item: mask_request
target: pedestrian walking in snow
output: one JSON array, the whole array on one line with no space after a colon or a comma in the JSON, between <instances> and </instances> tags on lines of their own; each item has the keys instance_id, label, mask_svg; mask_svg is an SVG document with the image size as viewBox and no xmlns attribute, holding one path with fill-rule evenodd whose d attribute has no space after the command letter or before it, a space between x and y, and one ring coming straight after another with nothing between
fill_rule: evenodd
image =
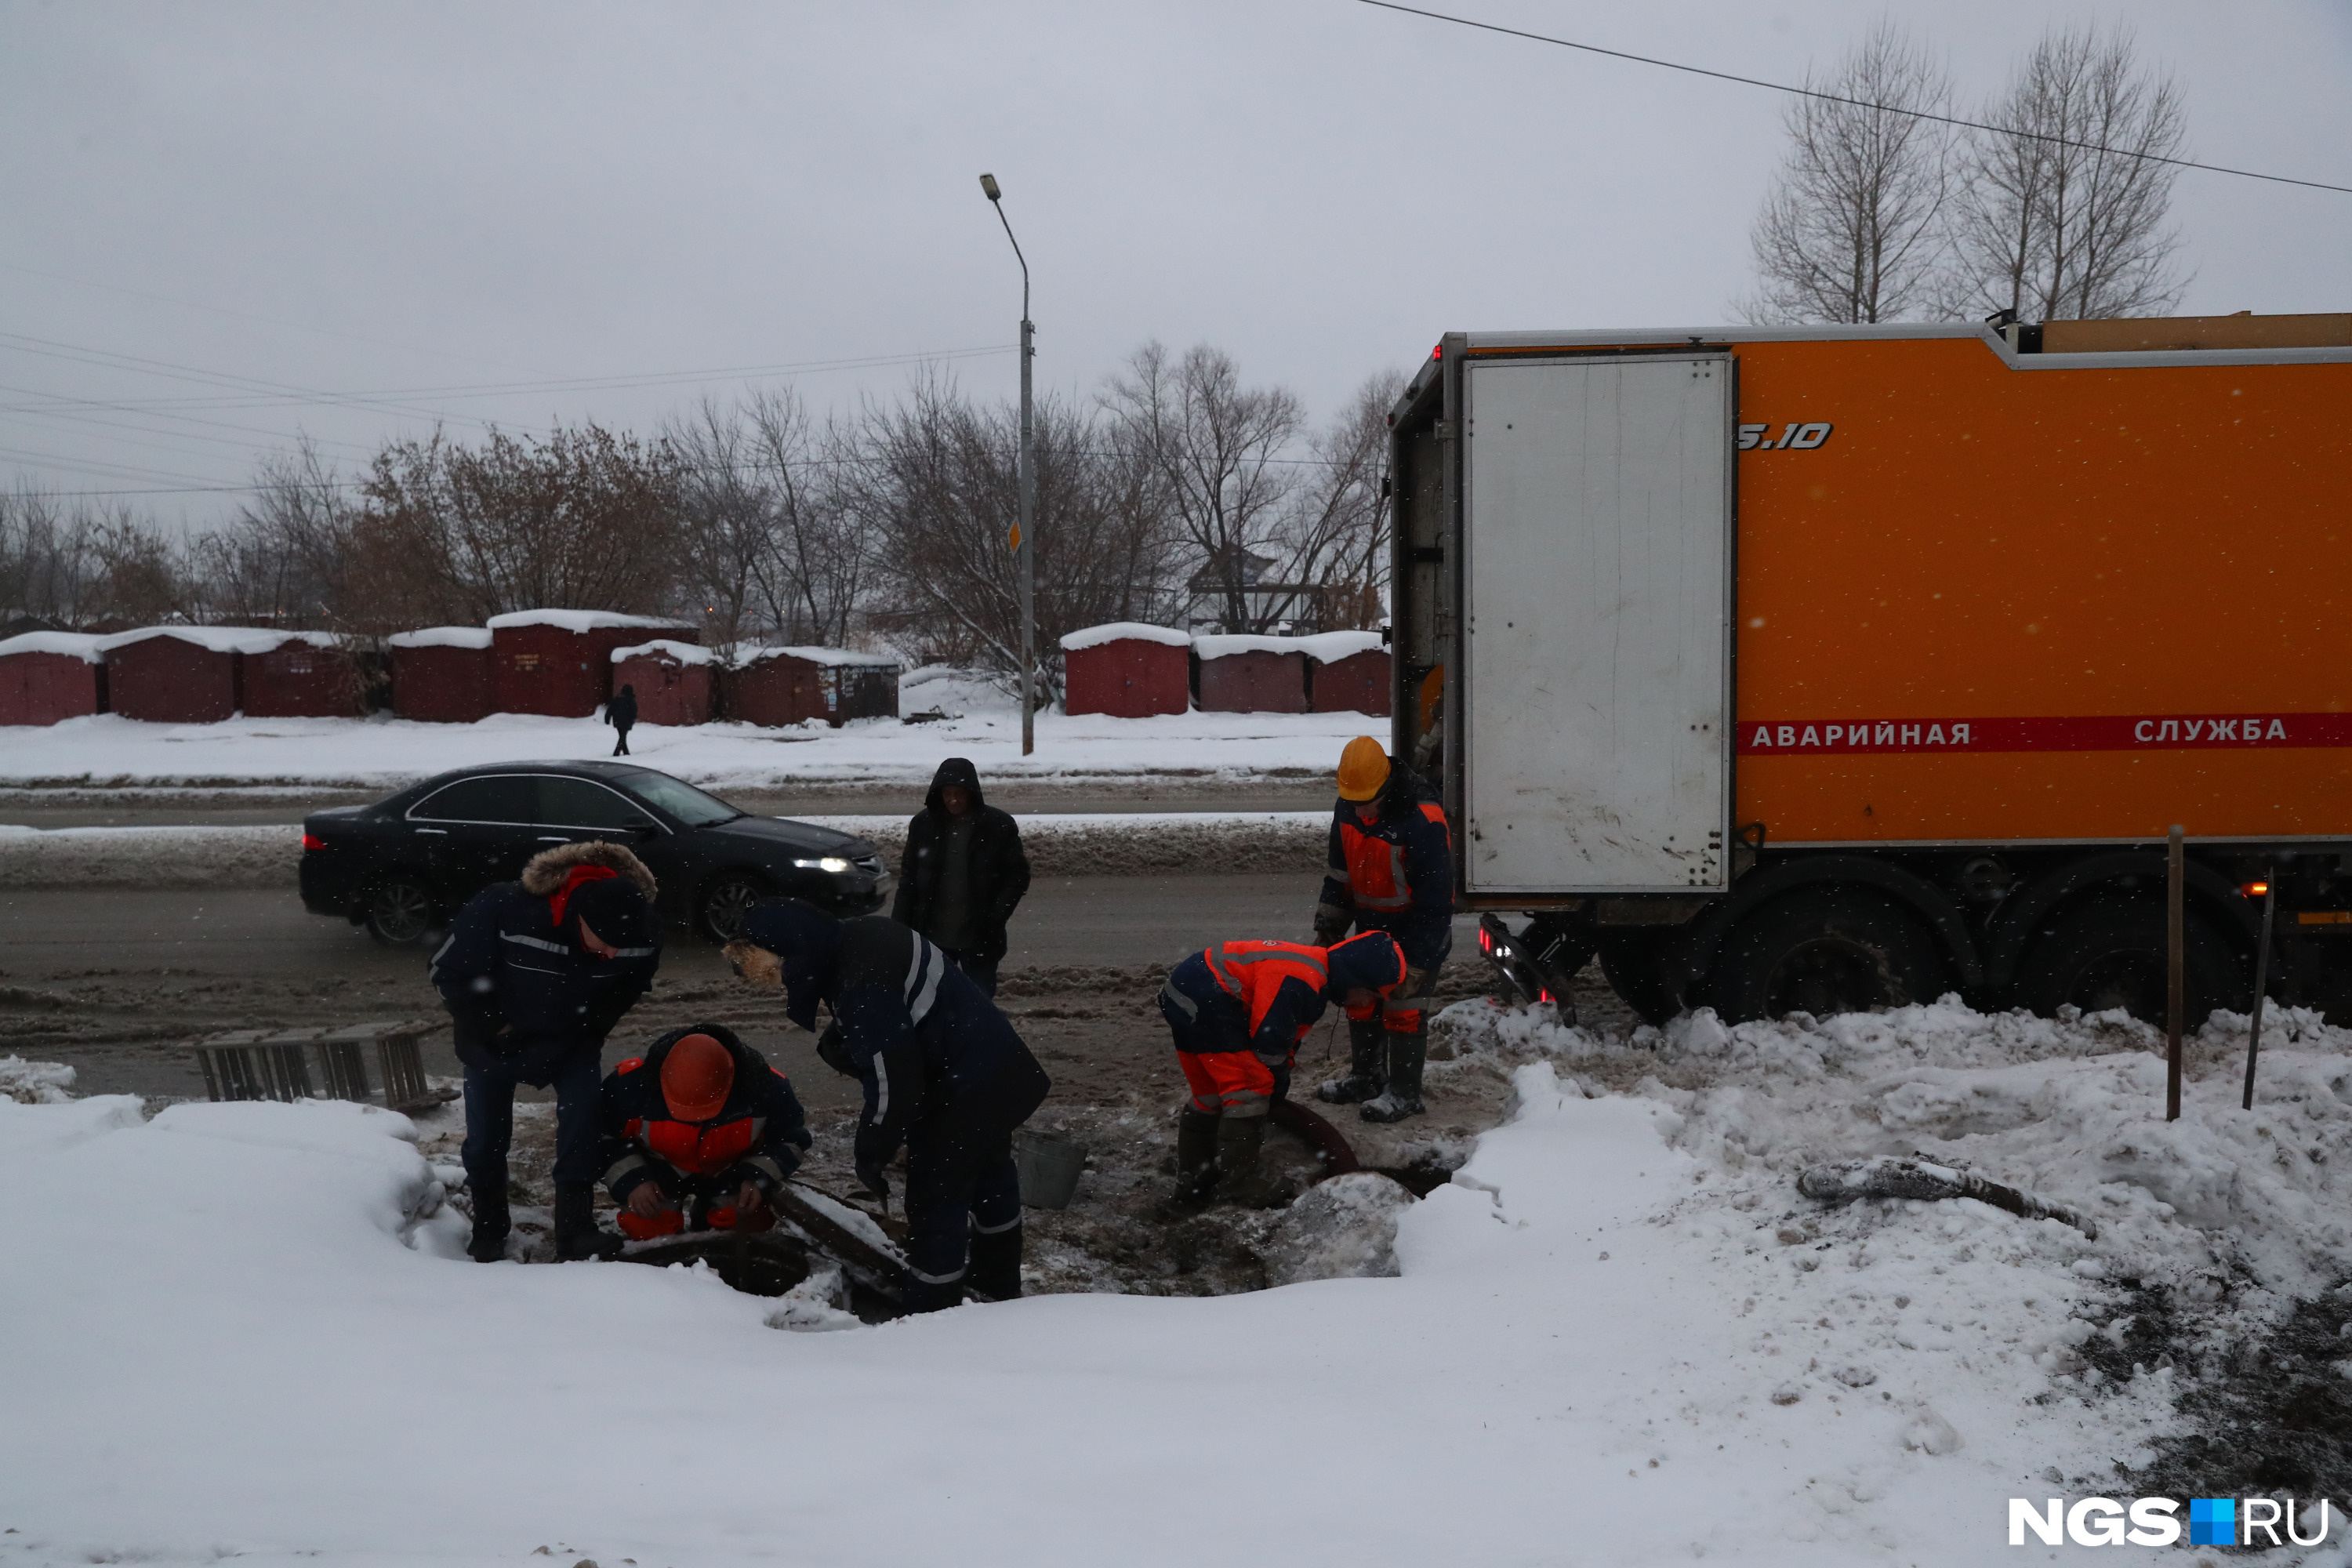
<instances>
[{"instance_id":1,"label":"pedestrian walking in snow","mask_svg":"<svg viewBox=\"0 0 2352 1568\"><path fill-rule=\"evenodd\" d=\"M613 756L629 755L628 738L630 730L637 721L638 706L633 685L625 683L606 704L605 721L616 730L617 739Z\"/></svg>"},{"instance_id":2,"label":"pedestrian walking in snow","mask_svg":"<svg viewBox=\"0 0 2352 1568\"><path fill-rule=\"evenodd\" d=\"M1326 947L1263 940L1229 941L1192 953L1176 964L1158 997L1192 1095L1179 1121L1177 1200L1198 1205L1214 1196L1246 1205L1265 1205L1277 1195L1260 1170L1263 1140L1273 1100L1286 1098L1297 1046L1334 999L1353 1014L1375 1009L1408 978L1406 960L1397 942L1385 932L1370 931Z\"/></svg>"},{"instance_id":3,"label":"pedestrian walking in snow","mask_svg":"<svg viewBox=\"0 0 2352 1568\"><path fill-rule=\"evenodd\" d=\"M1348 1007L1350 1071L1318 1087L1318 1098L1334 1104L1360 1103L1362 1120L1388 1123L1423 1113L1422 1086L1432 988L1451 947L1454 870L1449 825L1435 795L1416 774L1390 758L1376 739L1360 735L1346 744L1338 773L1338 798L1328 841L1328 870L1314 916L1315 941L1328 945L1349 931L1385 932L1396 940L1409 966L1404 984L1376 1004Z\"/></svg>"},{"instance_id":4,"label":"pedestrian walking in snow","mask_svg":"<svg viewBox=\"0 0 2352 1568\"><path fill-rule=\"evenodd\" d=\"M509 1228L509 1167L516 1085L555 1089L554 1233L559 1259L593 1257L605 1247L592 1210L597 1165L599 1079L603 1040L651 984L660 953L655 878L635 854L620 845L593 841L552 847L526 863L520 880L486 887L461 910L428 972L452 1017L456 1051L465 1068L466 1137L462 1153L475 1215L471 1255L482 1263L500 1260Z\"/></svg>"},{"instance_id":5,"label":"pedestrian walking in snow","mask_svg":"<svg viewBox=\"0 0 2352 1568\"><path fill-rule=\"evenodd\" d=\"M929 939L988 996L995 994L998 967L1008 947L1007 924L1030 885L1031 872L1013 816L985 803L974 764L965 758L950 757L939 765L923 809L910 819L891 917Z\"/></svg>"},{"instance_id":6,"label":"pedestrian walking in snow","mask_svg":"<svg viewBox=\"0 0 2352 1568\"><path fill-rule=\"evenodd\" d=\"M877 915L838 921L802 900L766 900L749 909L725 954L739 973L755 984L783 988L787 1016L814 1033L821 1003L834 1019L819 1039L819 1055L837 1070L859 1079L866 1094L854 1144L855 1169L863 1185L887 1201L890 1187L884 1169L903 1145L906 1152L907 1252L912 1281L906 1305L914 1312L959 1305L965 1288L998 1301L1021 1294L1022 1205L1010 1137L1045 1099L1051 1082L1002 1012L935 944L896 921Z\"/></svg>"},{"instance_id":7,"label":"pedestrian walking in snow","mask_svg":"<svg viewBox=\"0 0 2352 1568\"><path fill-rule=\"evenodd\" d=\"M625 1236L640 1240L693 1230L766 1231L774 1226L773 1198L812 1142L802 1107L784 1076L722 1025L696 1024L667 1033L642 1056L622 1061L604 1081L601 1094L599 1161L607 1190L620 1208L617 1223Z\"/></svg>"}]
</instances>

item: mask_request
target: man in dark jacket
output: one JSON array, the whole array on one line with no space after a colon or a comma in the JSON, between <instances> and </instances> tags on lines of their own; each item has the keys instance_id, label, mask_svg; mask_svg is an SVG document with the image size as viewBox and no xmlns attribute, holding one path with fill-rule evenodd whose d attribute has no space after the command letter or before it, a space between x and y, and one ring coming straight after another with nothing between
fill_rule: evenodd
<instances>
[{"instance_id":1,"label":"man in dark jacket","mask_svg":"<svg viewBox=\"0 0 2352 1568\"><path fill-rule=\"evenodd\" d=\"M605 720L618 733L614 756L629 755L628 733L637 720L638 706L633 685L625 683L606 705Z\"/></svg>"},{"instance_id":2,"label":"man in dark jacket","mask_svg":"<svg viewBox=\"0 0 2352 1568\"><path fill-rule=\"evenodd\" d=\"M1404 984L1375 1007L1349 1007L1350 1071L1318 1087L1318 1097L1330 1103L1360 1103L1366 1121L1391 1122L1421 1113L1427 1021L1435 976L1451 949L1454 870L1449 827L1443 806L1423 780L1388 756L1377 741L1365 735L1348 742L1339 769L1338 799L1328 841L1328 870L1314 916L1316 941L1328 945L1353 925L1359 931L1383 931L1397 940L1410 968Z\"/></svg>"},{"instance_id":3,"label":"man in dark jacket","mask_svg":"<svg viewBox=\"0 0 2352 1568\"><path fill-rule=\"evenodd\" d=\"M775 1223L772 1199L811 1143L802 1108L785 1078L724 1026L698 1023L666 1034L641 1057L624 1060L604 1080L601 1094L599 1161L605 1185L621 1210L617 1221L624 1235L637 1240L703 1229L765 1231Z\"/></svg>"},{"instance_id":4,"label":"man in dark jacket","mask_svg":"<svg viewBox=\"0 0 2352 1568\"><path fill-rule=\"evenodd\" d=\"M563 845L532 858L518 882L493 884L467 901L428 971L452 1017L456 1051L464 1068L467 1134L461 1152L474 1205L473 1258L488 1263L501 1259L509 1226L508 1165L516 1085L553 1086L557 1096L554 1225L558 1258L568 1260L593 1256L604 1248L592 1212L596 1164L598 1079L603 1039L651 984L661 952L653 875L633 853L622 846L595 841Z\"/></svg>"},{"instance_id":5,"label":"man in dark jacket","mask_svg":"<svg viewBox=\"0 0 2352 1568\"><path fill-rule=\"evenodd\" d=\"M787 1016L814 1033L820 1002L834 1015L818 1047L827 1063L861 1081L866 1097L854 1147L856 1172L866 1189L887 1199L886 1166L902 1144L906 1148L910 1311L929 1311L957 1305L965 1287L999 1301L1020 1295L1023 1212L1010 1136L1043 1102L1051 1083L1018 1035L992 1002L929 942L897 921L876 915L839 921L801 900L766 900L748 910L726 956L748 980L785 989Z\"/></svg>"},{"instance_id":6,"label":"man in dark jacket","mask_svg":"<svg viewBox=\"0 0 2352 1568\"><path fill-rule=\"evenodd\" d=\"M1274 1194L1258 1174L1264 1134L1273 1100L1286 1098L1296 1047L1332 999L1351 1009L1373 1009L1406 979L1406 960L1393 938L1375 931L1325 947L1262 940L1230 941L1190 954L1175 965L1158 999L1192 1096L1179 1118L1177 1200L1197 1204L1214 1194L1246 1205L1268 1202Z\"/></svg>"},{"instance_id":7,"label":"man in dark jacket","mask_svg":"<svg viewBox=\"0 0 2352 1568\"><path fill-rule=\"evenodd\" d=\"M1030 884L1031 873L1013 816L985 804L974 765L965 758L946 759L936 771L924 808L910 819L891 917L936 944L987 996L995 994L997 969L1007 949L1006 926Z\"/></svg>"}]
</instances>

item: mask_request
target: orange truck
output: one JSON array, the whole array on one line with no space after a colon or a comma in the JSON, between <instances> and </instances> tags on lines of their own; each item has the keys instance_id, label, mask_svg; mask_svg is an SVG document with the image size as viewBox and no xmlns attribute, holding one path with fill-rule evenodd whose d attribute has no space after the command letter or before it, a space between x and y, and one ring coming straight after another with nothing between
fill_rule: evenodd
<instances>
[{"instance_id":1,"label":"orange truck","mask_svg":"<svg viewBox=\"0 0 2352 1568\"><path fill-rule=\"evenodd\" d=\"M2352 1012L2352 314L2137 321L1446 335L1391 413L1393 747L1437 781L1455 829L1460 899L1484 917L1481 942L1526 984L1557 990L1591 956L1645 1018L1710 1005L1727 1019L1888 1005L1956 992L1980 1007L2165 1010L2168 830L2186 835L2184 968L2191 1017L2250 1005L2265 896L2275 903L2268 990L2286 1002Z\"/></svg>"}]
</instances>

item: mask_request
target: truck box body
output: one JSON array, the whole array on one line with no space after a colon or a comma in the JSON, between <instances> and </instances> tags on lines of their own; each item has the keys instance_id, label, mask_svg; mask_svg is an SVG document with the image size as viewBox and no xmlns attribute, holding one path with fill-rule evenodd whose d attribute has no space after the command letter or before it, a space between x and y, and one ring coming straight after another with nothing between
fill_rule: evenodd
<instances>
[{"instance_id":1,"label":"truck box body","mask_svg":"<svg viewBox=\"0 0 2352 1568\"><path fill-rule=\"evenodd\" d=\"M2040 353L2045 328L1918 326L1448 336L1393 414L1397 752L1432 756L1459 837L1462 890L1473 907L1537 909L1598 897L1725 896L1755 847L1943 852L2149 843L2179 823L2193 844L2272 851L2352 849L2352 674L2336 645L2352 605L2352 357L2344 318L2210 318L2168 333L2163 323L2049 323L2049 342L2219 342L2207 349Z\"/></svg>"}]
</instances>

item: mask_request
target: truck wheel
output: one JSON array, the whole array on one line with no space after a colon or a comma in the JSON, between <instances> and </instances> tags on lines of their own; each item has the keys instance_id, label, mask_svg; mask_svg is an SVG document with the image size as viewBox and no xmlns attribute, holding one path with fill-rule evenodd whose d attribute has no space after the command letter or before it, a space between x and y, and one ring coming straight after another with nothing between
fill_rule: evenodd
<instances>
[{"instance_id":1,"label":"truck wheel","mask_svg":"<svg viewBox=\"0 0 2352 1568\"><path fill-rule=\"evenodd\" d=\"M372 886L367 896L364 922L372 937L381 944L395 947L415 945L426 941L437 928L436 910L429 889L417 879L401 874L381 879Z\"/></svg>"},{"instance_id":2,"label":"truck wheel","mask_svg":"<svg viewBox=\"0 0 2352 1568\"><path fill-rule=\"evenodd\" d=\"M769 883L753 872L738 870L720 873L705 887L697 909L697 921L703 934L713 942L723 944L734 938L743 914L752 903L770 893Z\"/></svg>"},{"instance_id":3,"label":"truck wheel","mask_svg":"<svg viewBox=\"0 0 2352 1568\"><path fill-rule=\"evenodd\" d=\"M1889 896L1862 887L1812 887L1791 891L1750 912L1733 928L1699 993L1725 1022L1741 1022L1801 1011L1819 1016L1932 1001L1956 985L1935 938L1907 910Z\"/></svg>"},{"instance_id":4,"label":"truck wheel","mask_svg":"<svg viewBox=\"0 0 2352 1568\"><path fill-rule=\"evenodd\" d=\"M1599 943L1599 955L1603 973L1615 993L1643 1022L1660 1026L1681 1012L1681 997L1668 977L1667 952L1655 930L1634 929L1603 931Z\"/></svg>"},{"instance_id":5,"label":"truck wheel","mask_svg":"<svg viewBox=\"0 0 2352 1568\"><path fill-rule=\"evenodd\" d=\"M2167 917L2161 903L2148 899L2109 898L2080 905L2055 917L2025 956L2015 992L2020 1004L2037 1014L2049 1016L2069 1004L2087 1014L2121 1007L2133 1016L2162 1026L2168 1011ZM2217 1006L2246 1006L2251 1000L2251 979L2244 975L2228 942L2194 910L2185 912L2184 973L2188 1028L2198 1027Z\"/></svg>"}]
</instances>

